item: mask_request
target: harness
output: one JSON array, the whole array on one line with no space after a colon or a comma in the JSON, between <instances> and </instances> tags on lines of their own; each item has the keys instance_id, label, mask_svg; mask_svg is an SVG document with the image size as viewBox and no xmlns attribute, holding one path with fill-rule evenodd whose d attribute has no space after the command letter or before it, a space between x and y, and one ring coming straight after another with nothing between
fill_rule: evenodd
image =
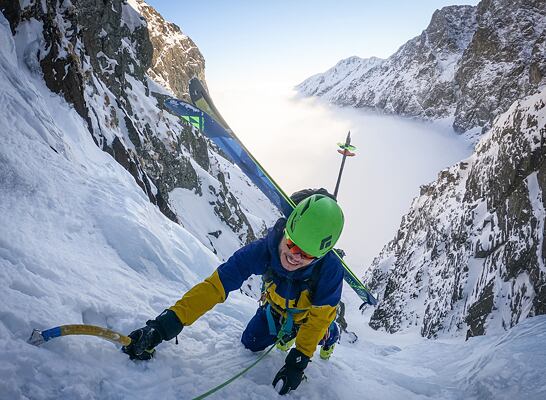
<instances>
[{"instance_id":1,"label":"harness","mask_svg":"<svg viewBox=\"0 0 546 400\"><path fill-rule=\"evenodd\" d=\"M269 333L273 336L277 336L278 340L285 341L292 339L298 331L294 329L294 315L308 310L293 307L289 307L289 300L287 297L285 305L286 317L284 317L271 307L271 303L265 299L267 286L272 282L273 276L277 276L281 279L289 279L290 284L293 281L289 278L281 277L275 271L269 265L262 277L262 301L268 303L265 307L266 315L268 323ZM297 304L301 295L304 290L308 290L312 302L312 300L318 284L323 263L319 261L312 268L311 276L301 282L300 290L295 300L295 304ZM275 316L281 324L281 328L277 331L275 320Z\"/></svg>"}]
</instances>

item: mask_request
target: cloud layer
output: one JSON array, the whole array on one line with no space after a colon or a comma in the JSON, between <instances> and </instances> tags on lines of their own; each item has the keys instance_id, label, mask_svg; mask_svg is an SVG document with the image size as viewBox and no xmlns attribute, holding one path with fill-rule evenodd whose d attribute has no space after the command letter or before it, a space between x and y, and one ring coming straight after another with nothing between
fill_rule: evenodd
<instances>
[{"instance_id":1,"label":"cloud layer","mask_svg":"<svg viewBox=\"0 0 546 400\"><path fill-rule=\"evenodd\" d=\"M347 260L355 271L359 273L365 270L387 241L393 237L403 215L409 208L412 199L419 194L419 185L432 181L440 170L470 155L471 145L453 132L448 121L443 124L422 123L353 109L333 107L316 99L299 98L293 91L278 89L279 85L266 83L259 87L244 91L231 88L213 94L218 107L235 132L279 184L289 193L306 187L324 187L333 192L341 162L336 143L344 141L348 130L352 132L352 143L358 147L357 156L347 160L338 198L346 217L346 227L339 244L348 253Z\"/></svg>"}]
</instances>

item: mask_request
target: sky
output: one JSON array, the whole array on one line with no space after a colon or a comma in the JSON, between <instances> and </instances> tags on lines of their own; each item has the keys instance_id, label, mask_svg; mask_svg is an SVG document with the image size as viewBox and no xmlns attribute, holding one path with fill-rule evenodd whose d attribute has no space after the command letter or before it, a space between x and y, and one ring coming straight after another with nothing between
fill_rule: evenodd
<instances>
[{"instance_id":1,"label":"sky","mask_svg":"<svg viewBox=\"0 0 546 400\"><path fill-rule=\"evenodd\" d=\"M382 2L356 1L339 2L337 10L327 1L213 1L181 3L161 0L149 0L149 4L156 8L166 19L175 23L196 43L206 60L206 80L211 95L220 112L237 135L283 189L289 194L302 188L323 187L333 192L339 167L339 156L336 151L336 143L344 140L349 129L353 134L353 143L359 148L358 155L347 163L338 200L346 213L346 226L340 242L348 254L347 259L357 274L365 271L387 242L394 237L402 216L408 211L413 198L419 194L419 187L434 180L438 172L469 155L472 148L445 125L421 124L397 118L376 116L349 109L337 109L321 102L298 97L293 88L304 79L328 69L344 58L355 55L362 57L378 56L386 58L408 40L420 34L427 26L434 11L451 3L447 1L421 0L417 2L397 1Z\"/></svg>"},{"instance_id":2,"label":"sky","mask_svg":"<svg viewBox=\"0 0 546 400\"><path fill-rule=\"evenodd\" d=\"M321 0L310 1L296 0L257 1L243 0L222 1L218 0L176 2L169 0L150 0L146 1L155 8L168 20L177 24L197 44L205 58L207 81L212 94L228 85L260 84L264 79L295 85L310 76L328 69L341 59L356 55L362 57L375 56L385 58L393 53L408 40L420 34L427 26L434 11L447 5L458 4L478 4L477 0L421 0L412 2L405 0L378 1L346 0L337 2Z\"/></svg>"}]
</instances>

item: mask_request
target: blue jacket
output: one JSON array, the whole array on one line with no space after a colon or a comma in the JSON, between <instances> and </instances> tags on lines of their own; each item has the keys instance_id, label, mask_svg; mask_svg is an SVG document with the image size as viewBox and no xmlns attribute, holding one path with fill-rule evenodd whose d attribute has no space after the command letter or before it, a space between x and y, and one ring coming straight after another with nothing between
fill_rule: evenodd
<instances>
[{"instance_id":1,"label":"blue jacket","mask_svg":"<svg viewBox=\"0 0 546 400\"><path fill-rule=\"evenodd\" d=\"M279 314L286 315L286 308L296 308L304 311L294 314L294 322L300 325L296 341L296 348L310 357L336 315L336 309L341 297L344 271L340 261L334 254L330 253L304 268L291 272L282 267L279 256L278 247L283 235L286 219L280 219L264 238L255 241L239 249L208 278L190 290L171 308L184 325L189 325L219 302L223 302L231 291L239 289L245 280L253 274L268 276L265 285L265 299ZM312 294L309 285L313 270L320 265L320 274L316 280Z\"/></svg>"}]
</instances>

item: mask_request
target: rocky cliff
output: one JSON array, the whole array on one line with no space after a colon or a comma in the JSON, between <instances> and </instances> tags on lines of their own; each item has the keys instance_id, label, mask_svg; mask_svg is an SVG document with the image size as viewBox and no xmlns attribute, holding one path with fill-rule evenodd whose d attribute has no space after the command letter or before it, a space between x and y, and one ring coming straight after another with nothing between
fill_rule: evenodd
<instances>
[{"instance_id":1,"label":"rocky cliff","mask_svg":"<svg viewBox=\"0 0 546 400\"><path fill-rule=\"evenodd\" d=\"M9 0L0 0L0 10L10 22L21 64L45 82L50 90L63 96L86 122L97 146L109 153L130 172L139 186L167 217L184 225L220 256L225 257L237 247L255 238L277 213L272 207L255 208L259 202L245 203L237 195L240 184L250 186L250 197L263 197L234 166L226 162L200 133L163 109L161 100L168 96L188 97L188 80L194 76L204 78L204 59L192 41L174 25L164 21L157 12L140 0L98 2L87 0L60 2L51 0L14 2ZM205 209L215 215L206 224L195 220L195 214L180 202L188 200L188 193ZM262 204L270 204L264 197Z\"/></svg>"},{"instance_id":2,"label":"rocky cliff","mask_svg":"<svg viewBox=\"0 0 546 400\"><path fill-rule=\"evenodd\" d=\"M205 61L201 53L193 41L181 31L178 26L165 20L155 9L141 0L132 0L131 4L146 20L150 39L154 50L151 64L148 73L151 78L173 93L177 98L189 101L189 82L193 77L197 77L205 84Z\"/></svg>"},{"instance_id":3,"label":"rocky cliff","mask_svg":"<svg viewBox=\"0 0 546 400\"><path fill-rule=\"evenodd\" d=\"M395 332L417 326L423 336L432 337L447 334L472 336L481 335L494 330L510 328L527 317L546 313L546 246L544 239L546 232L546 86L537 93L513 104L509 109L497 118L489 132L478 142L475 153L470 158L439 173L437 181L421 187L421 195L415 199L408 214L404 216L397 234L374 261L367 279L373 289L379 291L380 303L369 322L373 328Z\"/></svg>"},{"instance_id":4,"label":"rocky cliff","mask_svg":"<svg viewBox=\"0 0 546 400\"><path fill-rule=\"evenodd\" d=\"M459 133L473 130L472 134L487 130L496 116L505 111L516 100L533 93L546 81L546 3L542 0L483 0L476 6L449 6L435 12L428 27L419 36L408 41L394 54L373 67L368 69L371 59L361 59L357 62L350 62L353 70L340 74L337 67L310 78L296 87L305 95L323 97L333 103L346 106L371 108L398 115L428 119L453 118L453 126ZM348 64L353 58L340 63Z\"/></svg>"}]
</instances>

